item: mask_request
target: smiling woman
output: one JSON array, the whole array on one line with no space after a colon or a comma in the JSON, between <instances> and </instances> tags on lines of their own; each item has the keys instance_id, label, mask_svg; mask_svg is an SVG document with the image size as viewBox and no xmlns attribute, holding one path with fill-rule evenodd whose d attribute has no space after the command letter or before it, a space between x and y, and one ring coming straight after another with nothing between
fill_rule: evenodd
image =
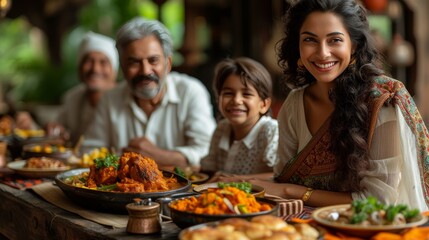
<instances>
[{"instance_id":1,"label":"smiling woman","mask_svg":"<svg viewBox=\"0 0 429 240\"><path fill-rule=\"evenodd\" d=\"M316 12L309 15L307 19L303 24L301 28L299 47L300 45L300 59L297 61L301 61L303 66L307 70L317 79L319 83L330 83L344 71L349 65L351 61L351 54L354 47L348 32L340 18L333 14L329 13Z\"/></svg>"},{"instance_id":2,"label":"smiling woman","mask_svg":"<svg viewBox=\"0 0 429 240\"><path fill-rule=\"evenodd\" d=\"M365 8L354 0L302 0L295 3L286 14L285 23L286 36L280 44L279 53L280 62L286 75L286 83L293 89L283 105L278 116L279 126L279 160L274 167L275 179L278 183L258 183L266 188L268 192L282 192L286 198L302 198L306 205L319 206L349 203L353 200L364 199L371 195L376 197L384 203L402 203L421 210L427 210L429 202L429 188L427 183L421 181L427 174L428 164L425 160L429 155L429 134L411 97L402 83L385 75L381 67L380 55L376 47L370 31Z\"/></svg>"}]
</instances>

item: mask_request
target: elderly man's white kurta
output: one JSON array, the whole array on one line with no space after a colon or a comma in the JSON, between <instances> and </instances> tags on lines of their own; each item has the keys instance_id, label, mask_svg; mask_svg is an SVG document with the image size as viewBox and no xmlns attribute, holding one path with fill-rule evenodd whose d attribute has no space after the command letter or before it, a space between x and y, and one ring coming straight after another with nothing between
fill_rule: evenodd
<instances>
[{"instance_id":1,"label":"elderly man's white kurta","mask_svg":"<svg viewBox=\"0 0 429 240\"><path fill-rule=\"evenodd\" d=\"M118 151L127 146L130 139L144 136L157 146L164 149L180 151L185 156L191 165L199 165L201 158L205 156L208 152L211 137L216 125L213 115L213 110L210 101L210 96L204 85L198 80L187 75L173 72L168 75L166 80L167 90L160 104L148 118L144 111L137 105L127 84L123 83L113 90L104 95L98 107L93 123L85 134L86 138L85 145L113 147Z\"/></svg>"}]
</instances>

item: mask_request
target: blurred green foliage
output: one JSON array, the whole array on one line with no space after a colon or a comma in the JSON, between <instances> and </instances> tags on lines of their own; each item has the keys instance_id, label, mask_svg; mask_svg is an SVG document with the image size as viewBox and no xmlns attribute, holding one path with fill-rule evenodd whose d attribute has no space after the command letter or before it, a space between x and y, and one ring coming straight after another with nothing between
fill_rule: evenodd
<instances>
[{"instance_id":1,"label":"blurred green foliage","mask_svg":"<svg viewBox=\"0 0 429 240\"><path fill-rule=\"evenodd\" d=\"M59 104L62 96L66 90L79 83L76 58L78 46L83 35L88 31L94 31L114 38L117 30L127 21L136 16L142 16L152 19L158 19L157 5L151 0L92 0L81 9L78 18L78 24L74 27L67 30L63 39L61 52L62 64L52 64L48 58L46 43L39 41L43 38L43 33L31 26L22 18L12 20L4 18L0 23L0 31L3 35L0 39L0 82L3 87L2 92L6 91L8 96L17 103ZM170 29L176 49L180 47L182 43L184 14L183 0L168 0L163 6L161 13L163 23Z\"/></svg>"}]
</instances>

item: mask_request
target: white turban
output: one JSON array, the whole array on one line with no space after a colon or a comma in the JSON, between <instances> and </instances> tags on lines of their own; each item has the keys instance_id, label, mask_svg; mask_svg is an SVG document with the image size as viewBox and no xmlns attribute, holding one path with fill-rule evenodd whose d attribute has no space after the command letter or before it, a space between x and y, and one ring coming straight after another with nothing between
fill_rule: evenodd
<instances>
[{"instance_id":1,"label":"white turban","mask_svg":"<svg viewBox=\"0 0 429 240\"><path fill-rule=\"evenodd\" d=\"M117 50L115 46L115 42L112 38L99 34L93 32L89 32L85 34L85 35L79 47L78 58L79 65L87 53L95 51L100 52L106 55L110 61L113 69L118 73L118 65L119 67L118 58L118 54Z\"/></svg>"}]
</instances>

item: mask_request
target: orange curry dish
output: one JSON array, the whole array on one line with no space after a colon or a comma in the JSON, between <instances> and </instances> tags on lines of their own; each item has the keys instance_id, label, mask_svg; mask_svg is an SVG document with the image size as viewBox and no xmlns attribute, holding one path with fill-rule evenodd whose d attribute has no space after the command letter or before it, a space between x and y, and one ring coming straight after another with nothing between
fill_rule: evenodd
<instances>
[{"instance_id":1,"label":"orange curry dish","mask_svg":"<svg viewBox=\"0 0 429 240\"><path fill-rule=\"evenodd\" d=\"M147 192L164 191L169 190L178 186L177 178L173 177L168 178L164 177L162 172L158 168L156 162L152 159L133 152L126 152L118 160L116 156L110 155L101 162L97 159L96 163L90 167L89 175L86 183L86 187L91 188L98 188L101 186L105 186L114 185L114 187L110 190L124 192Z\"/></svg>"},{"instance_id":2,"label":"orange curry dish","mask_svg":"<svg viewBox=\"0 0 429 240\"><path fill-rule=\"evenodd\" d=\"M220 214L246 214L272 210L272 205L264 203L258 202L254 195L247 193L242 190L235 187L227 186L223 188L208 188L208 190L197 197L193 196L188 198L180 199L171 203L171 207L179 211L201 214L219 215Z\"/></svg>"}]
</instances>

